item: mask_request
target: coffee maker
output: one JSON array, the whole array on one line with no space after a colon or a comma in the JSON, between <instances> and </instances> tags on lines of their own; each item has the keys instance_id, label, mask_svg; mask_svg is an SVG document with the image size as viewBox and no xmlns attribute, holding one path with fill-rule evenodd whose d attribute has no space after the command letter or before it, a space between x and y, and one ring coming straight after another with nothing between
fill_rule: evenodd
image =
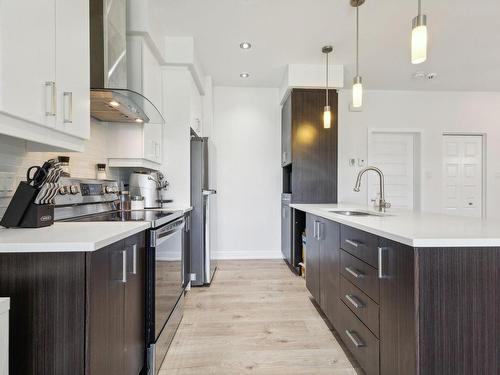
<instances>
[{"instance_id":1,"label":"coffee maker","mask_svg":"<svg viewBox=\"0 0 500 375\"><path fill-rule=\"evenodd\" d=\"M144 204L145 208L161 208L163 203L161 195L162 190L169 184L164 180L164 176L159 172L134 172L130 174L129 183L130 196L140 196L144 197Z\"/></svg>"}]
</instances>

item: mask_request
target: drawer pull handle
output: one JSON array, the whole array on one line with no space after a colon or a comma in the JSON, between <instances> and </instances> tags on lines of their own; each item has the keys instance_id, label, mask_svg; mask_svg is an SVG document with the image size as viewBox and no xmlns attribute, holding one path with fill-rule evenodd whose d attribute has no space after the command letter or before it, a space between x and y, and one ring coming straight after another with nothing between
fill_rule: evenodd
<instances>
[{"instance_id":1,"label":"drawer pull handle","mask_svg":"<svg viewBox=\"0 0 500 375\"><path fill-rule=\"evenodd\" d=\"M359 337L356 332L348 330L345 331L350 340L351 340L356 347L364 347L365 345L365 344Z\"/></svg>"},{"instance_id":2,"label":"drawer pull handle","mask_svg":"<svg viewBox=\"0 0 500 375\"><path fill-rule=\"evenodd\" d=\"M344 268L346 269L345 270L353 276L358 279L363 277L364 275L363 273L349 266Z\"/></svg>"},{"instance_id":3,"label":"drawer pull handle","mask_svg":"<svg viewBox=\"0 0 500 375\"><path fill-rule=\"evenodd\" d=\"M360 242L355 240L345 239L345 242L350 245L356 248L360 247L363 244Z\"/></svg>"},{"instance_id":4,"label":"drawer pull handle","mask_svg":"<svg viewBox=\"0 0 500 375\"><path fill-rule=\"evenodd\" d=\"M383 267L384 263L384 252L388 249L384 247L378 247L378 275L379 279L383 279L385 276Z\"/></svg>"},{"instance_id":5,"label":"drawer pull handle","mask_svg":"<svg viewBox=\"0 0 500 375\"><path fill-rule=\"evenodd\" d=\"M356 297L352 295L348 294L346 294L345 297L354 307L358 309L366 307L364 306L366 305L362 302Z\"/></svg>"}]
</instances>

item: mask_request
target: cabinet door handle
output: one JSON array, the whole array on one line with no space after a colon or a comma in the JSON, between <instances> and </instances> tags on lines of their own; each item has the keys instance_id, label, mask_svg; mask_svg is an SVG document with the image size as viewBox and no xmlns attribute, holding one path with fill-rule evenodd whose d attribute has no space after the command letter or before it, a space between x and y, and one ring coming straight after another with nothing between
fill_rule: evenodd
<instances>
[{"instance_id":1,"label":"cabinet door handle","mask_svg":"<svg viewBox=\"0 0 500 375\"><path fill-rule=\"evenodd\" d=\"M132 247L132 253L133 263L132 270L132 274L135 275L137 274L137 244L134 244Z\"/></svg>"},{"instance_id":2,"label":"cabinet door handle","mask_svg":"<svg viewBox=\"0 0 500 375\"><path fill-rule=\"evenodd\" d=\"M320 222L318 222L318 234L317 239L320 240L322 239L323 231L323 227L324 223Z\"/></svg>"},{"instance_id":3,"label":"cabinet door handle","mask_svg":"<svg viewBox=\"0 0 500 375\"><path fill-rule=\"evenodd\" d=\"M378 275L379 279L385 278L384 277L383 262L383 258L384 254L383 254L387 248L383 247L378 247Z\"/></svg>"},{"instance_id":4,"label":"cabinet door handle","mask_svg":"<svg viewBox=\"0 0 500 375\"><path fill-rule=\"evenodd\" d=\"M355 240L345 239L345 242L356 248L360 247L363 244L360 242Z\"/></svg>"},{"instance_id":5,"label":"cabinet door handle","mask_svg":"<svg viewBox=\"0 0 500 375\"><path fill-rule=\"evenodd\" d=\"M366 305L362 302L356 297L350 294L346 294L345 297L354 307L358 309L366 307L364 306Z\"/></svg>"},{"instance_id":6,"label":"cabinet door handle","mask_svg":"<svg viewBox=\"0 0 500 375\"><path fill-rule=\"evenodd\" d=\"M285 152L287 151L283 152L283 162L284 164L287 160L287 152Z\"/></svg>"},{"instance_id":7,"label":"cabinet door handle","mask_svg":"<svg viewBox=\"0 0 500 375\"><path fill-rule=\"evenodd\" d=\"M122 250L122 282L125 283L127 282L127 250Z\"/></svg>"},{"instance_id":8,"label":"cabinet door handle","mask_svg":"<svg viewBox=\"0 0 500 375\"><path fill-rule=\"evenodd\" d=\"M349 273L356 278L361 278L365 275L363 273L350 266L345 267L345 269L348 273Z\"/></svg>"},{"instance_id":9,"label":"cabinet door handle","mask_svg":"<svg viewBox=\"0 0 500 375\"><path fill-rule=\"evenodd\" d=\"M48 110L47 108L45 114L47 116L56 116L57 107L56 88L56 83L53 81L46 81L45 84L46 89L50 89L50 94L46 95L50 98L50 102Z\"/></svg>"},{"instance_id":10,"label":"cabinet door handle","mask_svg":"<svg viewBox=\"0 0 500 375\"><path fill-rule=\"evenodd\" d=\"M314 238L319 240L319 223L318 221L314 221Z\"/></svg>"},{"instance_id":11,"label":"cabinet door handle","mask_svg":"<svg viewBox=\"0 0 500 375\"><path fill-rule=\"evenodd\" d=\"M359 337L356 332L348 330L345 331L348 337L353 343L356 347L364 347L365 345L365 344Z\"/></svg>"},{"instance_id":12,"label":"cabinet door handle","mask_svg":"<svg viewBox=\"0 0 500 375\"><path fill-rule=\"evenodd\" d=\"M73 123L73 93L71 92L64 92L63 95L63 123L68 124Z\"/></svg>"}]
</instances>

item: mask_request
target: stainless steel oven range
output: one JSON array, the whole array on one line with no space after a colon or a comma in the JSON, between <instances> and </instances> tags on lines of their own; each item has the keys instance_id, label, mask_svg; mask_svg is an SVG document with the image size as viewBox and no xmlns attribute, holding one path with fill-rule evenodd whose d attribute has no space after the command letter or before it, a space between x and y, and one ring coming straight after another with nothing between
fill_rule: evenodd
<instances>
[{"instance_id":1,"label":"stainless steel oven range","mask_svg":"<svg viewBox=\"0 0 500 375\"><path fill-rule=\"evenodd\" d=\"M163 210L158 209L131 211L121 211L116 209L116 202L118 198L118 185L116 181L87 180L64 178L60 181L63 187L56 198L55 219L59 221L82 222L137 221L147 221L152 224L147 234L146 273L146 291L145 312L146 320L144 348L148 366L148 375L157 375L183 315L184 293L184 281L183 246L183 232L185 228L184 212Z\"/></svg>"}]
</instances>

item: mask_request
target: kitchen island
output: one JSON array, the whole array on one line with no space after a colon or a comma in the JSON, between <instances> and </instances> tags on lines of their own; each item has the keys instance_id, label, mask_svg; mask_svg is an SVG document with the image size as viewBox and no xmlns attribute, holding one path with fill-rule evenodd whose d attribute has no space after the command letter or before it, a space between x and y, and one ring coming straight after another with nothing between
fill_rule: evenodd
<instances>
[{"instance_id":1,"label":"kitchen island","mask_svg":"<svg viewBox=\"0 0 500 375\"><path fill-rule=\"evenodd\" d=\"M319 205L315 204L291 204L292 208L306 213L306 284L312 295L339 334L342 340L367 374L398 375L421 375L500 374L500 254L500 222L397 210L380 213L366 207L346 204ZM367 216L351 216L332 211L356 211Z\"/></svg>"}]
</instances>

